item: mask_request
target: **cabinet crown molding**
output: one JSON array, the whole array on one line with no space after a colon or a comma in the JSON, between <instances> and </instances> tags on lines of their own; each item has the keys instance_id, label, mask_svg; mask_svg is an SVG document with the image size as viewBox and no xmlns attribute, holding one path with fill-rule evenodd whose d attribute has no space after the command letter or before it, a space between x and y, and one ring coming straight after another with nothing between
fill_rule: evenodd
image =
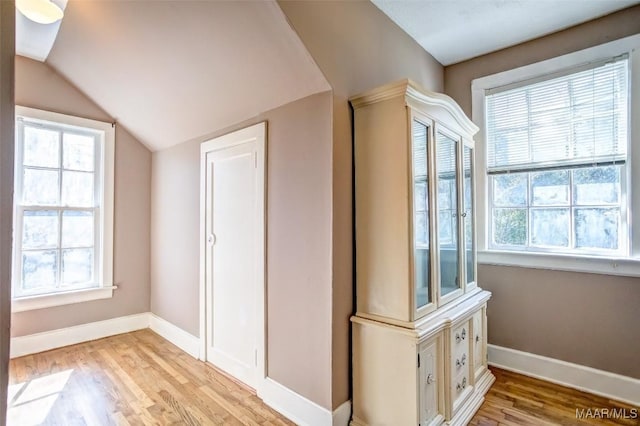
<instances>
[{"instance_id":1,"label":"cabinet crown molding","mask_svg":"<svg viewBox=\"0 0 640 426\"><path fill-rule=\"evenodd\" d=\"M460 107L452 98L447 95L428 90L410 79L404 79L373 89L351 97L349 100L354 109L358 109L364 106L374 103L403 96L407 105L415 108L428 109L434 107L443 108L450 113L460 127L470 136L475 135L479 130L478 126L468 118Z\"/></svg>"}]
</instances>

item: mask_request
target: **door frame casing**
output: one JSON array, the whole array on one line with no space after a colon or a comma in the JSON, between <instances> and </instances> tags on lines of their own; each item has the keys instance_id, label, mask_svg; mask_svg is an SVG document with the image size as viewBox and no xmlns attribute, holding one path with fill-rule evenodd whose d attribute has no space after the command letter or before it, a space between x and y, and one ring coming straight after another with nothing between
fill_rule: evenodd
<instances>
[{"instance_id":1,"label":"door frame casing","mask_svg":"<svg viewBox=\"0 0 640 426\"><path fill-rule=\"evenodd\" d=\"M256 369L257 379L255 385L257 393L266 376L266 315L267 311L266 306L266 162L267 122L264 121L251 126L202 142L200 152L200 234L199 243L200 247L199 286L199 360L207 362L207 335L209 331L207 324L206 306L207 296L207 276L206 259L207 253L206 218L207 182L207 154L214 151L219 151L247 143L255 143L257 185L256 189L257 203L256 210L257 214L256 221L257 236L256 253L255 257L258 264L256 268L257 307L256 318L256 339L257 361Z\"/></svg>"}]
</instances>

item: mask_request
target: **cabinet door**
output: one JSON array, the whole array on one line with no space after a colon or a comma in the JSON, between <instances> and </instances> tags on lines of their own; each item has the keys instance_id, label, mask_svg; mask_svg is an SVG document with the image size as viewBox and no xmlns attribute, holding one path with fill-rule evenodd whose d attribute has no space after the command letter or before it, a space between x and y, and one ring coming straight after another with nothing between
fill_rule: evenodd
<instances>
[{"instance_id":1,"label":"cabinet door","mask_svg":"<svg viewBox=\"0 0 640 426\"><path fill-rule=\"evenodd\" d=\"M461 288L459 260L459 247L458 230L459 226L458 199L458 175L457 171L458 157L458 140L443 133L439 130L436 137L436 162L438 203L438 256L439 260L440 292L441 298L452 299L445 297L451 294L452 298L455 292Z\"/></svg>"},{"instance_id":2,"label":"cabinet door","mask_svg":"<svg viewBox=\"0 0 640 426\"><path fill-rule=\"evenodd\" d=\"M485 350L486 346L485 340L486 338L484 328L484 308L481 309L473 315L473 343L474 373L477 374L485 364L486 360Z\"/></svg>"},{"instance_id":3,"label":"cabinet door","mask_svg":"<svg viewBox=\"0 0 640 426\"><path fill-rule=\"evenodd\" d=\"M462 169L463 203L462 209L463 225L463 233L462 244L464 244L464 266L466 287L468 288L476 284L476 257L475 236L474 183L474 151L472 145L465 141L463 148L463 165Z\"/></svg>"},{"instance_id":4,"label":"cabinet door","mask_svg":"<svg viewBox=\"0 0 640 426\"><path fill-rule=\"evenodd\" d=\"M420 362L419 373L419 402L420 412L419 417L420 425L427 425L438 416L438 410L439 406L438 401L439 389L438 364L439 359L438 352L438 339L431 342L421 345L419 352Z\"/></svg>"},{"instance_id":5,"label":"cabinet door","mask_svg":"<svg viewBox=\"0 0 640 426\"><path fill-rule=\"evenodd\" d=\"M430 205L429 194L429 155L428 151L429 131L429 126L413 118L412 123L413 198L413 236L414 250L413 254L414 266L414 275L415 309L419 311L432 302L431 285L431 280L429 216Z\"/></svg>"}]
</instances>

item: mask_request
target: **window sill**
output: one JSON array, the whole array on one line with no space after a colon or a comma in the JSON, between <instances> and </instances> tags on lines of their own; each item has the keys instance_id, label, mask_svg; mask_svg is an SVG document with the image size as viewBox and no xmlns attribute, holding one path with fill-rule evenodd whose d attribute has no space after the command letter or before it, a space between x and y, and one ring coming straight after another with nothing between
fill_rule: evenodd
<instances>
[{"instance_id":1,"label":"window sill","mask_svg":"<svg viewBox=\"0 0 640 426\"><path fill-rule=\"evenodd\" d=\"M488 250L478 252L478 263L482 264L506 266L513 266L529 268L588 273L640 277L640 259L628 258L607 258L592 256L581 256L541 253L517 252Z\"/></svg>"},{"instance_id":2,"label":"window sill","mask_svg":"<svg viewBox=\"0 0 640 426\"><path fill-rule=\"evenodd\" d=\"M18 298L12 300L12 311L13 313L46 308L95 300L102 299L111 298L117 286L108 286L106 287L92 288L59 293L33 296Z\"/></svg>"}]
</instances>

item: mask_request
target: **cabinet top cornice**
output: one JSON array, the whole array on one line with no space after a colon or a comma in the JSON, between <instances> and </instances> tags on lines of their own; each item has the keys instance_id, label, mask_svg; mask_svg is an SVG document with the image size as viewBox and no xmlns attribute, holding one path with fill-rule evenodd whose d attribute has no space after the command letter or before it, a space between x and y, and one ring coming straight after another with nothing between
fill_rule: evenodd
<instances>
[{"instance_id":1,"label":"cabinet top cornice","mask_svg":"<svg viewBox=\"0 0 640 426\"><path fill-rule=\"evenodd\" d=\"M441 108L447 111L463 130L471 136L478 132L479 128L468 118L456 102L450 97L444 94L430 91L422 87L410 79L405 79L382 86L351 97L349 100L355 110L371 104L403 96L407 105L416 108Z\"/></svg>"}]
</instances>

